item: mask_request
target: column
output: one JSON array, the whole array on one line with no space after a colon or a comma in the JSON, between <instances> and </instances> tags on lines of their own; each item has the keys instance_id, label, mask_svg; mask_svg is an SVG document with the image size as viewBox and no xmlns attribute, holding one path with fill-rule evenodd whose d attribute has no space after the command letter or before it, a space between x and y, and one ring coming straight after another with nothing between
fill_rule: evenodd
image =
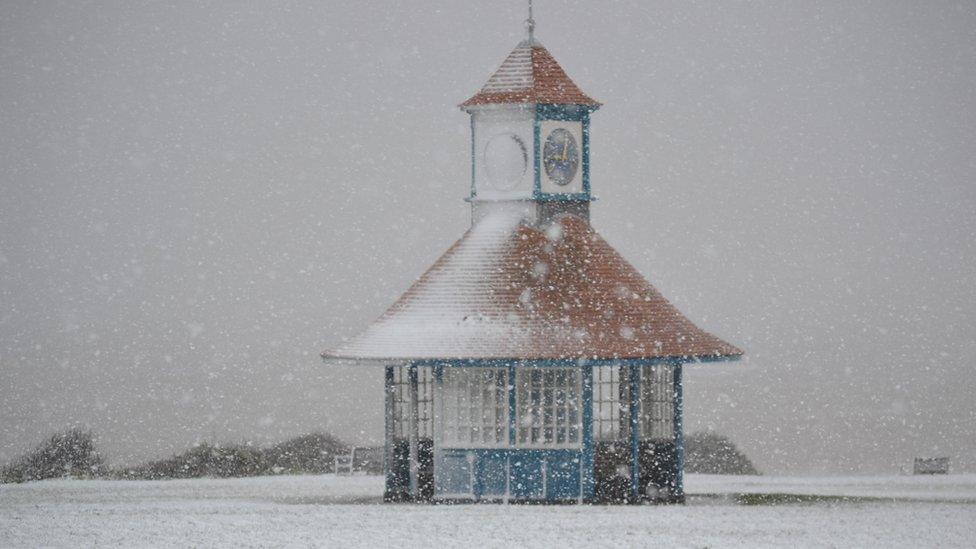
<instances>
[{"instance_id":1,"label":"column","mask_svg":"<svg viewBox=\"0 0 976 549\"><path fill-rule=\"evenodd\" d=\"M630 434L631 456L631 503L637 503L639 496L640 471L639 456L639 433L640 397L640 388L641 368L641 364L631 364L629 367L630 411Z\"/></svg>"},{"instance_id":2,"label":"column","mask_svg":"<svg viewBox=\"0 0 976 549\"><path fill-rule=\"evenodd\" d=\"M581 436L582 440L581 479L581 500L586 501L592 500L594 493L594 455L593 432L593 365L583 365L582 370L582 399Z\"/></svg>"},{"instance_id":3,"label":"column","mask_svg":"<svg viewBox=\"0 0 976 549\"><path fill-rule=\"evenodd\" d=\"M396 478L393 470L395 462L394 450L395 416L395 399L394 366L385 366L385 407L384 462L385 490L384 499L389 500L393 499L398 488L395 484Z\"/></svg>"},{"instance_id":4,"label":"column","mask_svg":"<svg viewBox=\"0 0 976 549\"><path fill-rule=\"evenodd\" d=\"M684 459L683 436L683 394L682 371L682 364L678 362L674 364L673 380L674 386L674 401L673 410L675 461L676 466L674 491L672 495L674 501L684 501L683 480Z\"/></svg>"},{"instance_id":5,"label":"column","mask_svg":"<svg viewBox=\"0 0 976 549\"><path fill-rule=\"evenodd\" d=\"M419 488L418 484L419 472L419 421L418 368L416 364L411 364L408 368L408 374L410 402L409 437L409 487L410 495L413 500L417 499L419 495Z\"/></svg>"}]
</instances>

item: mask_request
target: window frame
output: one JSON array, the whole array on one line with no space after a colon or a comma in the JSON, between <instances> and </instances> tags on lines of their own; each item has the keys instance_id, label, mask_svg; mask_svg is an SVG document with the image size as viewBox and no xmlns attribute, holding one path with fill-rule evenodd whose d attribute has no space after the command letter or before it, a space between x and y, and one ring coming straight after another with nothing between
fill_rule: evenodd
<instances>
[{"instance_id":1,"label":"window frame","mask_svg":"<svg viewBox=\"0 0 976 549\"><path fill-rule=\"evenodd\" d=\"M462 367L446 367L442 369L440 384L438 442L442 448L509 448L509 430L510 424L508 367L466 366ZM467 436L461 436L462 430Z\"/></svg>"},{"instance_id":2,"label":"window frame","mask_svg":"<svg viewBox=\"0 0 976 549\"><path fill-rule=\"evenodd\" d=\"M639 395L638 432L642 440L651 440L668 441L673 440L675 433L674 411L675 405L674 364L663 364L641 365Z\"/></svg>"},{"instance_id":3,"label":"window frame","mask_svg":"<svg viewBox=\"0 0 976 549\"><path fill-rule=\"evenodd\" d=\"M593 366L592 429L593 442L624 442L629 440L631 430L629 396L629 367L619 364Z\"/></svg>"},{"instance_id":4,"label":"window frame","mask_svg":"<svg viewBox=\"0 0 976 549\"><path fill-rule=\"evenodd\" d=\"M418 384L418 438L423 439L432 438L434 431L434 416L433 412L434 390L434 374L432 366L421 366L401 365L392 367L393 371L392 385L389 389L392 393L392 435L395 440L408 440L410 436L409 427L411 422L410 411L411 405L409 371L412 367L417 368Z\"/></svg>"},{"instance_id":5,"label":"window frame","mask_svg":"<svg viewBox=\"0 0 976 549\"><path fill-rule=\"evenodd\" d=\"M531 366L516 368L515 393L516 432L514 448L559 449L581 449L583 444L583 431L582 372L580 368L536 367ZM568 382L555 383L568 377L573 378ZM551 384L546 384L547 378L551 379ZM561 432L563 441L559 441Z\"/></svg>"}]
</instances>

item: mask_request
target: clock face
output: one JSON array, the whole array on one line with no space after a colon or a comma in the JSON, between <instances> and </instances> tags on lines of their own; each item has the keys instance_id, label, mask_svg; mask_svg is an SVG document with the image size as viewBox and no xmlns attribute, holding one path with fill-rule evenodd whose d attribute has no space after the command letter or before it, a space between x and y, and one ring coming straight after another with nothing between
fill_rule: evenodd
<instances>
[{"instance_id":1,"label":"clock face","mask_svg":"<svg viewBox=\"0 0 976 549\"><path fill-rule=\"evenodd\" d=\"M578 168L580 156L576 138L567 130L560 127L551 132L547 138L543 147L543 163L546 174L551 181L560 186L564 186L572 182L575 177Z\"/></svg>"},{"instance_id":2,"label":"clock face","mask_svg":"<svg viewBox=\"0 0 976 549\"><path fill-rule=\"evenodd\" d=\"M484 155L485 165L489 181L492 187L500 191L506 191L514 189L521 181L526 172L528 164L528 156L526 148L523 142L517 135L510 133L496 135L489 140L485 148Z\"/></svg>"}]
</instances>

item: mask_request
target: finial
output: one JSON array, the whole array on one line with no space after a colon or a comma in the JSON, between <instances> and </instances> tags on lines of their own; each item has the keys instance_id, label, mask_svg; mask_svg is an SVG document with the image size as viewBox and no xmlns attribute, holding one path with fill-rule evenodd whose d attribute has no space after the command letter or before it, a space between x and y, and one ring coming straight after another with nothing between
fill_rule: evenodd
<instances>
[{"instance_id":1,"label":"finial","mask_svg":"<svg viewBox=\"0 0 976 549\"><path fill-rule=\"evenodd\" d=\"M535 21L533 17L533 0L528 0L528 19L525 20L525 24L528 32L528 40L530 44L534 43L534 39Z\"/></svg>"}]
</instances>

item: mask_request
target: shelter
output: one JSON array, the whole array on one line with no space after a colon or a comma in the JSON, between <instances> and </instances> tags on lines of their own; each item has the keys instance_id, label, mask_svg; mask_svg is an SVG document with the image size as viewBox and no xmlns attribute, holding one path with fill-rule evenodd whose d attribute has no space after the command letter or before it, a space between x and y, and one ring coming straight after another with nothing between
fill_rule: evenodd
<instances>
[{"instance_id":1,"label":"shelter","mask_svg":"<svg viewBox=\"0 0 976 549\"><path fill-rule=\"evenodd\" d=\"M471 228L378 319L360 335L322 355L327 360L385 367L385 498L390 501L498 501L513 502L682 501L682 364L733 359L743 354L736 347L699 329L676 309L590 226L590 115L601 106L577 87L546 49L533 38L531 17L529 38L518 44L478 93L459 105L471 118Z\"/></svg>"}]
</instances>

